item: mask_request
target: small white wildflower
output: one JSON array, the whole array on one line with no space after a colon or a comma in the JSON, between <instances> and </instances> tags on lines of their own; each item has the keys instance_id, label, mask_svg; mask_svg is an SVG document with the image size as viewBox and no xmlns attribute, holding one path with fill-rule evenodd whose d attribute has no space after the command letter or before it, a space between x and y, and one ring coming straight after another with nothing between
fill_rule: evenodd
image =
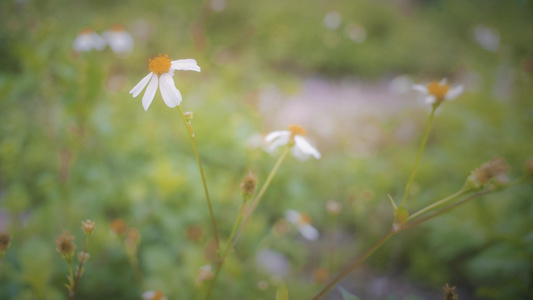
<instances>
[{"instance_id":1,"label":"small white wildflower","mask_svg":"<svg viewBox=\"0 0 533 300\"><path fill-rule=\"evenodd\" d=\"M425 102L430 105L435 105L439 104L444 101L452 100L456 98L461 95L464 91L464 87L461 85L459 85L452 87L447 83L446 79L443 79L439 82L435 81L431 82L426 85L413 85L413 89L422 93L425 95Z\"/></svg>"},{"instance_id":2,"label":"small white wildflower","mask_svg":"<svg viewBox=\"0 0 533 300\"><path fill-rule=\"evenodd\" d=\"M103 33L104 38L109 45L112 51L118 54L122 54L131 52L133 48L133 39L129 33L125 29L122 25L118 24L113 24L111 28Z\"/></svg>"},{"instance_id":3,"label":"small white wildflower","mask_svg":"<svg viewBox=\"0 0 533 300\"><path fill-rule=\"evenodd\" d=\"M160 55L153 59L149 59L149 68L151 72L146 76L129 92L134 98L138 96L144 88L147 86L145 93L142 99L142 103L145 110L147 110L151 104L156 93L158 85L163 99L167 106L171 108L181 104L182 98L181 94L175 86L173 79L174 71L177 70L188 70L200 72L201 70L195 59L182 59L173 61L166 55Z\"/></svg>"},{"instance_id":4,"label":"small white wildflower","mask_svg":"<svg viewBox=\"0 0 533 300\"><path fill-rule=\"evenodd\" d=\"M292 152L294 156L300 160L305 160L312 156L317 159L321 158L321 154L312 146L309 143L303 136L305 135L305 130L301 126L295 125L289 126L289 130L277 131L272 132L265 137L265 141L271 145L266 149L270 152L275 151L278 147L283 146L289 144L292 148Z\"/></svg>"},{"instance_id":5,"label":"small white wildflower","mask_svg":"<svg viewBox=\"0 0 533 300\"><path fill-rule=\"evenodd\" d=\"M304 238L310 241L315 241L319 238L319 233L317 229L311 225L311 221L310 217L306 214L298 212L294 210L287 210L285 213L285 217L288 221L296 226Z\"/></svg>"},{"instance_id":6,"label":"small white wildflower","mask_svg":"<svg viewBox=\"0 0 533 300\"><path fill-rule=\"evenodd\" d=\"M73 47L75 51L82 52L86 52L90 51L94 49L99 51L105 48L106 44L105 40L92 29L90 28L84 28L80 30L78 35L75 39L73 43Z\"/></svg>"}]
</instances>

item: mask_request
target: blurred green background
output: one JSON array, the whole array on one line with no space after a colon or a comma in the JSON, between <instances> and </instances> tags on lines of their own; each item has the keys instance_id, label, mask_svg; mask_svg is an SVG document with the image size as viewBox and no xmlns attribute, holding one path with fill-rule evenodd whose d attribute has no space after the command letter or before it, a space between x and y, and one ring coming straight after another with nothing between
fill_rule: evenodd
<instances>
[{"instance_id":1,"label":"blurred green background","mask_svg":"<svg viewBox=\"0 0 533 300\"><path fill-rule=\"evenodd\" d=\"M148 58L164 53L174 59L195 58L202 69L201 73L176 71L174 79L183 96L182 109L194 112L193 124L221 236L227 237L241 201L239 183L250 168L262 183L278 157L262 150L261 135L297 123L307 128L309 141L321 151L323 159L301 162L291 157L285 161L221 274L213 299L273 299L280 279L286 282L291 299L309 299L322 288L329 273L332 277L389 229L393 214L386 194L400 200L430 111L409 86L447 77L451 83L465 85L465 95L440 107L407 207L411 212L458 190L471 170L499 154L511 165L511 178L522 176L526 159L533 154L533 2L526 0L428 0L286 1L279 0L143 1L61 1L3 0L0 9L0 231L9 231L14 240L0 263L0 299L66 299L67 266L55 249L54 239L65 229L76 235L77 251L84 247L80 220L96 220L96 229L89 251L91 255L75 299L140 299L143 291L160 289L171 299L194 299L201 296L207 286L194 283L198 268L212 262L212 234L200 179L185 128L177 110L166 107L158 91L148 113L143 110L140 96L132 100L129 90L148 73ZM530 299L533 294L533 186L529 182L477 200L392 239L362 266L338 285L363 299L440 299L443 284L457 285L461 299ZM131 53L118 55L109 49L79 53L71 47L81 28L90 27L100 34L116 23L122 24L135 40ZM109 222L119 217L142 232L138 255L143 278L137 278L120 240L110 232ZM322 236L315 242L304 240L293 226L286 232L273 230L289 208L307 213ZM340 215L329 215L324 206L329 199L342 203ZM326 299L343 299L337 288Z\"/></svg>"}]
</instances>

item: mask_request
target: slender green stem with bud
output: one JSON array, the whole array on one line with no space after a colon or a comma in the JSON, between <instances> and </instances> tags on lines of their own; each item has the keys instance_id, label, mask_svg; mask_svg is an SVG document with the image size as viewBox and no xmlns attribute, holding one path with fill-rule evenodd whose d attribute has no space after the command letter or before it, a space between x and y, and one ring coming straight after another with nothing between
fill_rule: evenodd
<instances>
[{"instance_id":1,"label":"slender green stem with bud","mask_svg":"<svg viewBox=\"0 0 533 300\"><path fill-rule=\"evenodd\" d=\"M286 147L271 171L261 189L253 201L251 205L250 209L242 223L232 243L232 248L242 233L245 227L249 221L259 202L269 186L271 181L281 165L281 164L289 152L290 147Z\"/></svg>"},{"instance_id":2,"label":"slender green stem with bud","mask_svg":"<svg viewBox=\"0 0 533 300\"><path fill-rule=\"evenodd\" d=\"M232 249L237 241L249 220L252 214L271 182L274 176L277 172L283 161L289 152L290 148L286 147L271 171L262 187L257 195L254 199L251 204L250 209L238 230L236 234L235 233L239 222L242 217L245 203L242 203L237 218L234 223L232 231L227 241L226 246L218 264L217 270L211 283L205 299L207 300L211 298L210 297L224 262L230 249Z\"/></svg>"},{"instance_id":3,"label":"slender green stem with bud","mask_svg":"<svg viewBox=\"0 0 533 300\"><path fill-rule=\"evenodd\" d=\"M330 291L335 285L363 262L385 243L389 238L398 233L415 227L425 222L451 210L452 209L466 202L480 197L495 191L502 190L491 186L486 189L438 210L427 216L410 222L414 217L409 218L408 223L404 224L396 231L390 230L377 241L374 245L355 261L348 266L312 299L316 300L320 299ZM469 192L462 189L460 191L435 203L443 204L459 197ZM422 214L422 210L412 215L418 215ZM513 182L506 187L512 186L517 182ZM425 213L430 209L423 209Z\"/></svg>"},{"instance_id":4,"label":"slender green stem with bud","mask_svg":"<svg viewBox=\"0 0 533 300\"><path fill-rule=\"evenodd\" d=\"M415 164L413 168L404 193L400 206L403 206L415 177L420 160L426 144L429 136L429 132L433 121L435 112L438 106L434 105L432 109L432 111L428 120L426 126L422 140L416 159Z\"/></svg>"},{"instance_id":5,"label":"slender green stem with bud","mask_svg":"<svg viewBox=\"0 0 533 300\"><path fill-rule=\"evenodd\" d=\"M201 161L198 152L191 123L186 118L181 107L178 104L178 108L183 121L186 128L193 147L194 153L197 163L202 180L204 191L208 206L215 239L217 247L217 251L219 250L220 246L219 238L213 211L212 205L210 199L206 181Z\"/></svg>"},{"instance_id":6,"label":"slender green stem with bud","mask_svg":"<svg viewBox=\"0 0 533 300\"><path fill-rule=\"evenodd\" d=\"M77 271L76 272L76 276L70 289L69 292L68 300L69 300L73 299L75 292L75 290L78 284L82 274L83 270L83 265L85 261L86 256L89 243L89 234L86 234L86 241L85 246L83 251L83 255L80 260ZM72 275L72 267L70 268L71 272L71 277Z\"/></svg>"}]
</instances>

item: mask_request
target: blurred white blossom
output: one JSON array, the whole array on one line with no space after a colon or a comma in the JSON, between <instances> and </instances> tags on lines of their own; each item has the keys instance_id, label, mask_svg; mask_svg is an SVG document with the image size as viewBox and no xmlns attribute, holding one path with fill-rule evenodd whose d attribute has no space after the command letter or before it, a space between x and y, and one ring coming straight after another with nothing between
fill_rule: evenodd
<instances>
[{"instance_id":1,"label":"blurred white blossom","mask_svg":"<svg viewBox=\"0 0 533 300\"><path fill-rule=\"evenodd\" d=\"M267 150L270 152L274 152L277 148L281 146L288 145L292 147L292 154L298 159L302 161L308 159L311 155L318 160L321 156L317 149L310 145L308 141L303 137L305 134L305 130L301 126L295 125L289 126L289 130L277 131L272 132L265 137L265 141L270 144Z\"/></svg>"},{"instance_id":2,"label":"blurred white blossom","mask_svg":"<svg viewBox=\"0 0 533 300\"><path fill-rule=\"evenodd\" d=\"M104 38L112 50L113 51L118 54L122 54L131 52L133 48L133 39L129 33L125 29L122 25L118 24L114 24L111 28L103 33Z\"/></svg>"},{"instance_id":3,"label":"blurred white blossom","mask_svg":"<svg viewBox=\"0 0 533 300\"><path fill-rule=\"evenodd\" d=\"M92 29L90 28L84 28L80 30L78 35L75 39L73 43L73 49L79 52L86 52L90 51L94 49L99 51L105 48L106 44L105 40Z\"/></svg>"},{"instance_id":4,"label":"blurred white blossom","mask_svg":"<svg viewBox=\"0 0 533 300\"><path fill-rule=\"evenodd\" d=\"M285 213L285 217L288 221L296 226L304 238L310 241L315 241L319 238L319 233L317 229L311 225L311 221L310 217L306 214L298 212L294 210L287 210Z\"/></svg>"},{"instance_id":5,"label":"blurred white blossom","mask_svg":"<svg viewBox=\"0 0 533 300\"><path fill-rule=\"evenodd\" d=\"M413 85L413 89L420 92L424 94L426 104L433 105L445 101L453 100L462 94L464 90L464 86L459 85L452 87L448 84L446 79L443 79L439 82L435 81L431 82L426 85Z\"/></svg>"}]
</instances>

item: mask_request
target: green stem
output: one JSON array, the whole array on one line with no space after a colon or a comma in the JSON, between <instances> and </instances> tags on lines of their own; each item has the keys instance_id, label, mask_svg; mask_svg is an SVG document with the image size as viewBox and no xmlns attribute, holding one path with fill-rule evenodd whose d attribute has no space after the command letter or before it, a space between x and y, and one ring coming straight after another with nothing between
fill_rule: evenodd
<instances>
[{"instance_id":1,"label":"green stem","mask_svg":"<svg viewBox=\"0 0 533 300\"><path fill-rule=\"evenodd\" d=\"M466 202L480 197L495 191L502 190L491 187L487 189L476 193L439 210L427 216L405 224L397 231L391 230L388 232L357 260L350 265L313 298L313 300L318 300L328 293L338 282L357 267L367 258L372 254L394 234L413 228L425 222L451 210L452 209ZM435 203L442 202L450 197L449 197ZM512 183L507 186L515 185Z\"/></svg>"},{"instance_id":2,"label":"green stem","mask_svg":"<svg viewBox=\"0 0 533 300\"><path fill-rule=\"evenodd\" d=\"M316 300L321 298L325 295L342 279L361 264L365 260L375 252L383 244L391 237L395 234L395 231L391 229L384 235L369 249L360 257L355 261L348 266L323 289L314 297L311 299Z\"/></svg>"},{"instance_id":3,"label":"green stem","mask_svg":"<svg viewBox=\"0 0 533 300\"><path fill-rule=\"evenodd\" d=\"M241 219L244 207L245 202L243 201L240 207L237 217L234 222L231 233L226 243L225 248L222 255L220 260L218 263L217 270L212 281L211 282L205 299L209 299L214 288L216 282L221 270L228 253L230 248L231 243L236 232L239 222Z\"/></svg>"},{"instance_id":4,"label":"green stem","mask_svg":"<svg viewBox=\"0 0 533 300\"><path fill-rule=\"evenodd\" d=\"M422 214L426 213L426 212L444 204L459 197L464 195L469 192L467 189L463 188L462 189L455 193L445 198L430 205L429 205L422 209L414 213L407 218L407 221L411 220Z\"/></svg>"},{"instance_id":5,"label":"green stem","mask_svg":"<svg viewBox=\"0 0 533 300\"><path fill-rule=\"evenodd\" d=\"M213 229L215 239L217 247L217 252L220 246L217 228L211 203L208 190L206 181L203 169L195 141L194 134L192 130L192 125L186 119L181 106L177 105L178 108L183 121L186 128L193 147L194 153L198 166L202 180L204 190L207 203L209 209L210 217Z\"/></svg>"},{"instance_id":6,"label":"green stem","mask_svg":"<svg viewBox=\"0 0 533 300\"><path fill-rule=\"evenodd\" d=\"M429 118L427 122L423 137L416 160L405 190L400 206L403 206L415 177L420 160L426 144L429 134L430 129L433 121L434 116L437 106L433 106L433 108Z\"/></svg>"},{"instance_id":7,"label":"green stem","mask_svg":"<svg viewBox=\"0 0 533 300\"><path fill-rule=\"evenodd\" d=\"M249 221L259 202L269 186L274 176L278 170L282 162L289 152L290 148L288 146L283 152L274 166L266 180L261 189L253 201L251 205L250 209L242 223L231 245L232 248L242 233L245 227Z\"/></svg>"}]
</instances>

